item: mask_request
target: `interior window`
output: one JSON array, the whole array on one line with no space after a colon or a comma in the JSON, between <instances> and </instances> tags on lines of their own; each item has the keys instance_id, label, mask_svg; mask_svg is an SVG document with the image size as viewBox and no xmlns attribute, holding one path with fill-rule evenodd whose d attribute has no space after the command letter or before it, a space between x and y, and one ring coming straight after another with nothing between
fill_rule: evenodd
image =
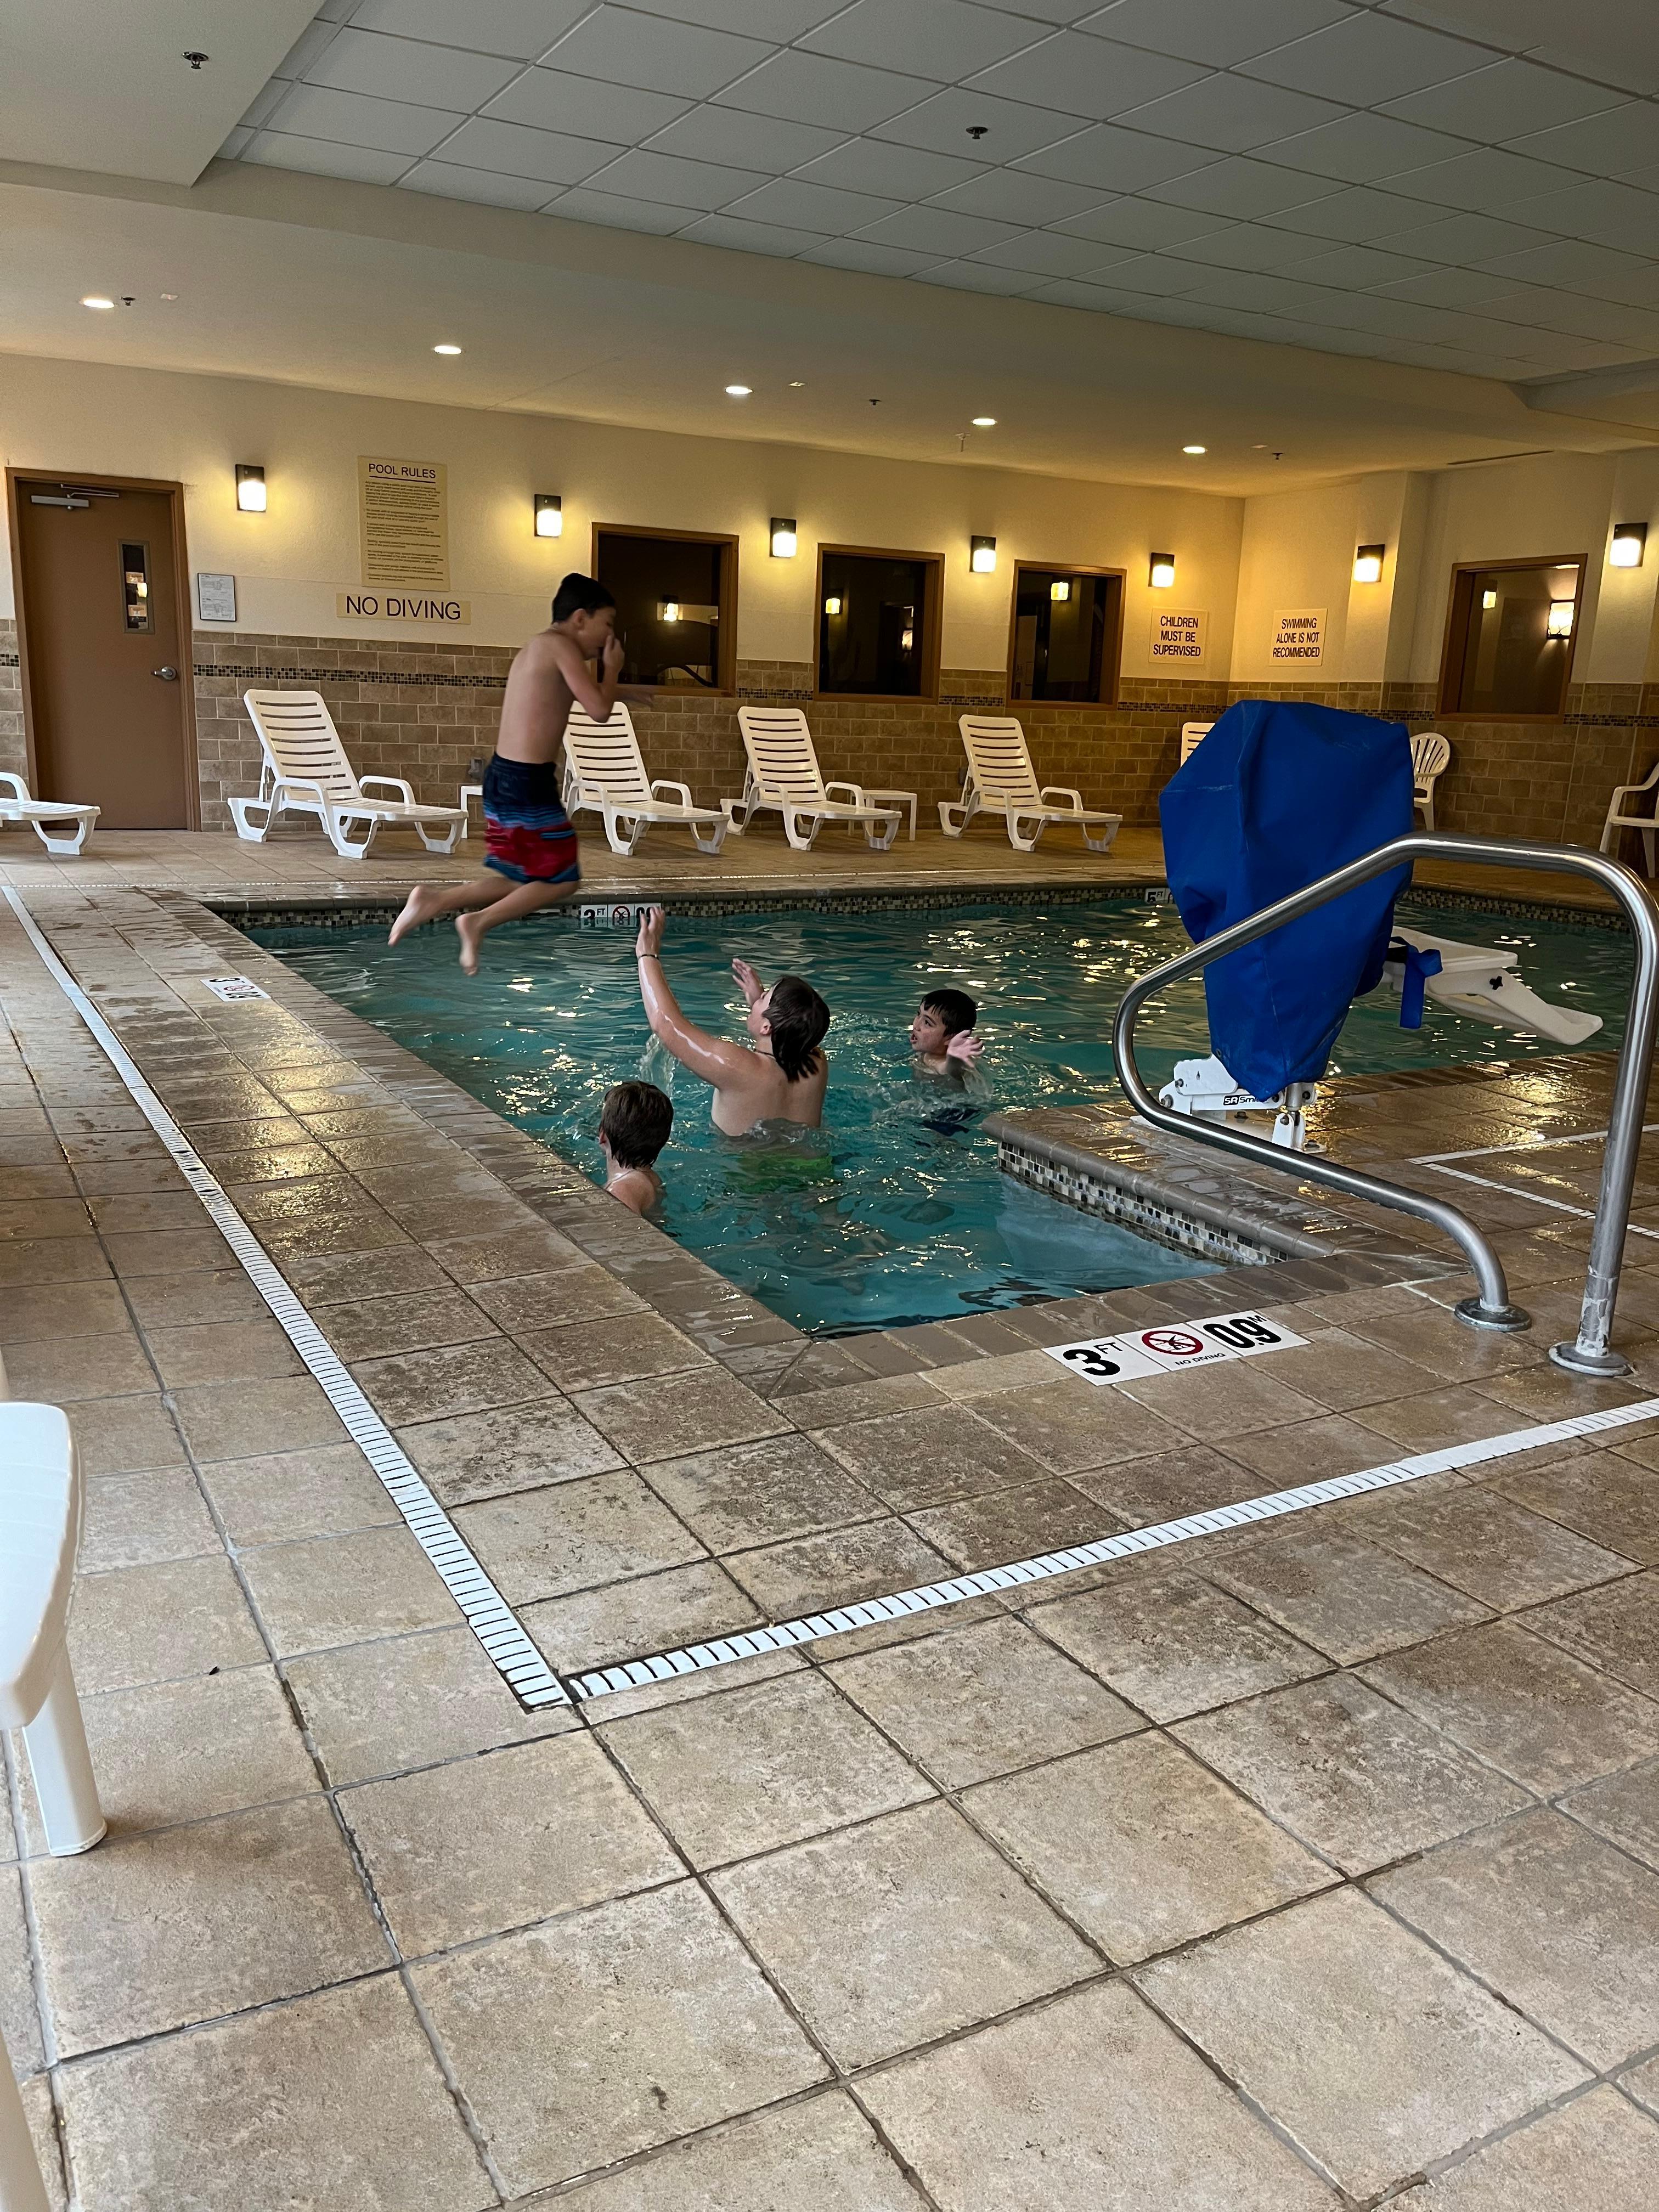
<instances>
[{"instance_id":1,"label":"interior window","mask_svg":"<svg viewBox=\"0 0 1659 2212\"><path fill-rule=\"evenodd\" d=\"M1456 576L1443 708L1450 713L1555 714L1563 709L1574 650L1582 562L1564 561L1460 570Z\"/></svg>"},{"instance_id":2,"label":"interior window","mask_svg":"<svg viewBox=\"0 0 1659 2212\"><path fill-rule=\"evenodd\" d=\"M626 647L622 682L641 686L732 689L735 648L735 539L650 534L602 526L596 530L594 575L614 595L617 608L617 632Z\"/></svg>"},{"instance_id":3,"label":"interior window","mask_svg":"<svg viewBox=\"0 0 1659 2212\"><path fill-rule=\"evenodd\" d=\"M149 544L143 543L122 542L119 548L125 628L127 632L152 632L154 626L150 601L149 561Z\"/></svg>"},{"instance_id":4,"label":"interior window","mask_svg":"<svg viewBox=\"0 0 1659 2212\"><path fill-rule=\"evenodd\" d=\"M821 548L817 684L819 693L884 697L931 696L938 690L938 613L942 563L937 556L842 550Z\"/></svg>"},{"instance_id":5,"label":"interior window","mask_svg":"<svg viewBox=\"0 0 1659 2212\"><path fill-rule=\"evenodd\" d=\"M1020 565L1016 568L1010 696L1013 701L1097 702L1115 697L1121 641L1121 576Z\"/></svg>"}]
</instances>

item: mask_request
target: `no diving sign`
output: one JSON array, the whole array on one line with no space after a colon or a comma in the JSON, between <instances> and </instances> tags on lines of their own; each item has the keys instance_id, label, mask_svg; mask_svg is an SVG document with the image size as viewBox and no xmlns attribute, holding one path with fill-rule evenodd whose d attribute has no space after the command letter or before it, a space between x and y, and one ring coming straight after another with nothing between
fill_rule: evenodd
<instances>
[{"instance_id":1,"label":"no diving sign","mask_svg":"<svg viewBox=\"0 0 1659 2212\"><path fill-rule=\"evenodd\" d=\"M1244 1358L1279 1349L1305 1346L1305 1339L1251 1310L1210 1317L1183 1324L1164 1324L1045 1349L1062 1366L1092 1384L1105 1385Z\"/></svg>"}]
</instances>

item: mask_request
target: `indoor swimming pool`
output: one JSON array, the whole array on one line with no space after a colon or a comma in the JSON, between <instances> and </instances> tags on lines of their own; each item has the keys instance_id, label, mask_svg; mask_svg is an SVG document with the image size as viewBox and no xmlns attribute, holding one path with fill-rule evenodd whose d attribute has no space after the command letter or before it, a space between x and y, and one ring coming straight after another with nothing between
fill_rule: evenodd
<instances>
[{"instance_id":1,"label":"indoor swimming pool","mask_svg":"<svg viewBox=\"0 0 1659 2212\"><path fill-rule=\"evenodd\" d=\"M1069 1208L1003 1176L981 1121L991 1109L1075 1104L1116 1094L1109 1034L1124 985L1188 943L1172 906L1126 898L1016 908L977 904L921 909L796 908L670 919L664 949L668 976L688 1016L719 1035L742 1036L742 1003L729 963L746 958L768 982L784 971L805 975L832 1007L825 1127L761 1140L723 1139L710 1127L707 1090L653 1044L640 1007L631 929L583 930L574 914L507 928L488 940L481 976L470 984L456 965L453 930L440 924L388 949L383 926L256 928L255 938L315 985L600 1181L595 1132L604 1091L628 1078L653 1080L674 1097L675 1136L659 1164L667 1188L661 1225L736 1285L799 1327L827 1334L878 1328L1208 1271L1208 1264ZM1401 903L1404 926L1518 951L1524 977L1545 998L1604 1017L1588 1049L1616 1049L1631 971L1628 939L1614 931ZM1398 1027L1398 1001L1382 995L1354 1007L1330 1070L1348 1074L1541 1056L1564 1048L1430 1005L1420 1031ZM965 1085L915 1073L907 1030L922 993L950 984L978 1000L984 1071ZM1169 992L1142 1020L1140 1060L1150 1079L1166 1080L1176 1059L1208 1051L1201 983L1194 979Z\"/></svg>"}]
</instances>

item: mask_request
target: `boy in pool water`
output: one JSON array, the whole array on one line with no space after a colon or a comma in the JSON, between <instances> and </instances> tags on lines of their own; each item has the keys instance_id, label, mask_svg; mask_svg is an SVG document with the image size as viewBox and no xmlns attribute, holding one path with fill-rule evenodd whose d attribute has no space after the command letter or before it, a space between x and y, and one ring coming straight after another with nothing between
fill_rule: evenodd
<instances>
[{"instance_id":1,"label":"boy in pool water","mask_svg":"<svg viewBox=\"0 0 1659 2212\"><path fill-rule=\"evenodd\" d=\"M983 1049L982 1042L974 1033L978 1011L975 1001L964 992L946 987L925 994L910 1028L908 1042L927 1073L964 1078L975 1067Z\"/></svg>"},{"instance_id":2,"label":"boy in pool water","mask_svg":"<svg viewBox=\"0 0 1659 2212\"><path fill-rule=\"evenodd\" d=\"M668 983L660 955L665 921L664 909L654 906L645 910L635 945L641 1001L653 1033L672 1055L712 1088L713 1123L725 1135L741 1136L763 1122L781 1121L811 1128L820 1127L829 1066L820 1046L831 1018L828 1006L803 978L785 975L769 990L746 963L734 960L732 967L747 1002L746 1030L752 1042L743 1047L715 1037L685 1018Z\"/></svg>"},{"instance_id":3,"label":"boy in pool water","mask_svg":"<svg viewBox=\"0 0 1659 2212\"><path fill-rule=\"evenodd\" d=\"M654 1164L672 1133L674 1115L672 1101L659 1088L639 1080L613 1085L603 1101L597 1140L606 1159L606 1191L632 1212L642 1215L657 1204L663 1195L663 1185Z\"/></svg>"},{"instance_id":4,"label":"boy in pool water","mask_svg":"<svg viewBox=\"0 0 1659 2212\"><path fill-rule=\"evenodd\" d=\"M486 834L485 877L446 889L428 884L414 887L389 933L390 944L440 914L455 913L463 971L476 975L481 940L494 927L571 896L580 882L577 838L562 807L558 755L573 702L598 721L610 718L625 653L614 632L616 605L611 592L592 578L573 573L564 578L552 603L550 626L531 639L514 657L507 682L496 744L482 786Z\"/></svg>"}]
</instances>

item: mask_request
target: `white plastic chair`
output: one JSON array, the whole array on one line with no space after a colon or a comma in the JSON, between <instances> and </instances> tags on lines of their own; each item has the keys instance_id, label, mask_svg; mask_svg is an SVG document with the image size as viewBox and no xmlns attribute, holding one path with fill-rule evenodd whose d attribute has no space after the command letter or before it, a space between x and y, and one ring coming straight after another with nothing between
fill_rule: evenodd
<instances>
[{"instance_id":1,"label":"white plastic chair","mask_svg":"<svg viewBox=\"0 0 1659 2212\"><path fill-rule=\"evenodd\" d=\"M249 690L243 700L261 744L264 757L259 790L256 797L228 799L239 838L260 843L281 812L301 811L317 814L330 841L343 858L365 857L381 823L415 827L428 851L450 854L467 826L465 809L418 805L407 780L381 775L356 776L322 696L314 690ZM399 794L396 800L368 797L368 786L382 786Z\"/></svg>"},{"instance_id":2,"label":"white plastic chair","mask_svg":"<svg viewBox=\"0 0 1659 2212\"><path fill-rule=\"evenodd\" d=\"M0 1405L0 1729L22 1729L51 1854L73 1856L91 1849L106 1832L66 1643L67 1620L82 1514L82 1482L68 1420L60 1408L45 1404L10 1401Z\"/></svg>"},{"instance_id":3,"label":"white plastic chair","mask_svg":"<svg viewBox=\"0 0 1659 2212\"><path fill-rule=\"evenodd\" d=\"M1212 726L1213 722L1188 721L1181 726L1179 765L1184 766Z\"/></svg>"},{"instance_id":4,"label":"white plastic chair","mask_svg":"<svg viewBox=\"0 0 1659 2212\"><path fill-rule=\"evenodd\" d=\"M686 827L698 851L718 854L731 824L723 810L697 808L686 783L664 779L648 780L629 708L618 701L606 722L597 722L579 706L573 705L565 730L563 797L568 813L593 810L602 815L611 849L622 855L634 854L648 826L670 825ZM678 799L659 799L665 792Z\"/></svg>"},{"instance_id":5,"label":"white plastic chair","mask_svg":"<svg viewBox=\"0 0 1659 2212\"><path fill-rule=\"evenodd\" d=\"M1424 732L1410 739L1413 782L1413 810L1422 810L1425 830L1434 830L1434 787L1449 763L1451 750L1449 740L1438 732Z\"/></svg>"},{"instance_id":6,"label":"white plastic chair","mask_svg":"<svg viewBox=\"0 0 1659 2212\"><path fill-rule=\"evenodd\" d=\"M824 781L805 714L798 708L742 708L738 712L749 766L742 798L722 802L732 830L741 836L757 809L780 811L790 845L799 850L809 850L824 822L844 823L850 830L862 826L867 844L873 849L890 850L907 808L914 838L916 797L914 793L870 789L848 781Z\"/></svg>"},{"instance_id":7,"label":"white plastic chair","mask_svg":"<svg viewBox=\"0 0 1659 2212\"><path fill-rule=\"evenodd\" d=\"M101 811L98 806L34 800L23 777L14 772L0 772L0 823L31 824L49 851L64 854L79 854ZM73 823L70 834L50 835L46 824L50 823ZM11 796L5 795L9 786Z\"/></svg>"},{"instance_id":8,"label":"white plastic chair","mask_svg":"<svg viewBox=\"0 0 1659 2212\"><path fill-rule=\"evenodd\" d=\"M1109 850L1123 818L1120 814L1085 811L1079 791L1071 787L1038 787L1022 725L1017 719L963 714L958 723L969 763L963 798L959 804L939 801L940 830L949 837L962 836L969 821L982 811L1003 814L1011 845L1022 851L1033 851L1050 822L1078 825L1086 848L1099 854ZM1103 836L1090 836L1091 825L1105 825ZM1036 826L1026 835L1019 825L1034 823Z\"/></svg>"},{"instance_id":9,"label":"white plastic chair","mask_svg":"<svg viewBox=\"0 0 1659 2212\"><path fill-rule=\"evenodd\" d=\"M1659 798L1650 799L1647 812L1626 812L1623 803L1641 795L1659 793L1659 761L1653 768L1643 782L1615 787L1611 796L1600 842L1601 852L1616 855L1620 832L1626 828L1635 830L1642 837L1647 877L1652 878L1659 872L1656 860L1656 842L1659 838Z\"/></svg>"}]
</instances>

